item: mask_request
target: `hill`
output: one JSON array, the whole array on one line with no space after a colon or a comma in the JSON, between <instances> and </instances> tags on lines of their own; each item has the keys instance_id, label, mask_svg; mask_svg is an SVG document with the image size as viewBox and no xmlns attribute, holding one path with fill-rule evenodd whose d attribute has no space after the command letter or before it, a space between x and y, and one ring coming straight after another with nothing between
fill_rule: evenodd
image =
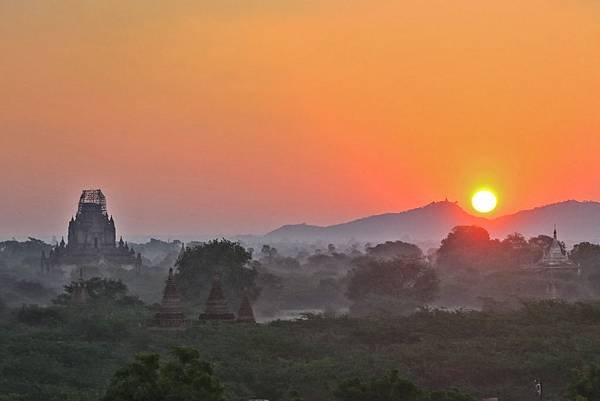
<instances>
[{"instance_id":1,"label":"hill","mask_svg":"<svg viewBox=\"0 0 600 401\"><path fill-rule=\"evenodd\" d=\"M584 202L569 200L491 219L471 215L454 202L444 201L431 203L422 207L397 213L390 213L366 217L337 225L323 226L300 224L283 226L267 234L265 238L272 240L303 241L314 241L319 240L337 242L351 240L377 242L388 240L399 240L417 242L440 241L456 225L478 225L488 229L493 237L503 237L512 232L519 232L527 236L533 236L544 233L550 235L555 223L559 229L561 238L570 242L590 241L597 242L600 237L600 203L589 201Z\"/></svg>"}]
</instances>

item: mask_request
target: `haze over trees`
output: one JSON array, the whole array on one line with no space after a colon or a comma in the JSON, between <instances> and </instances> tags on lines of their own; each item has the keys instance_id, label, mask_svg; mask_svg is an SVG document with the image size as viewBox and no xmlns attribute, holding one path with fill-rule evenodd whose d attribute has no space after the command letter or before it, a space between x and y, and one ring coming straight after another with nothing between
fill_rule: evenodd
<instances>
[{"instance_id":1,"label":"haze over trees","mask_svg":"<svg viewBox=\"0 0 600 401\"><path fill-rule=\"evenodd\" d=\"M222 386L221 396L228 400L261 396L273 401L320 401L324 399L348 400L367 395L385 400L402 391L417 401L463 401L494 395L509 399L525 399L531 395L531 381L523 382L523 377L544 377L549 394L570 400L595 395L584 391L594 384L593 363L600 363L594 355L598 309L595 301L600 295L600 246L590 243L575 244L569 256L582 267L581 275L555 276L561 297L576 304L548 300L547 278L522 267L537 262L553 238L543 235L527 238L517 232L495 240L480 226L457 226L433 249L428 249L426 257L418 246L404 241L378 243L263 243L264 239L242 243L224 239L190 244L181 253L181 243L154 241L138 247L150 253L142 270L86 268L83 280L77 270L40 276L26 260L1 259L8 262L0 271L4 285L0 305L0 388L8 390L2 401L98 400L110 393L142 396L127 389L128 384L147 380L154 393L159 395L164 365L184 363L169 353L175 347L194 347L199 353L192 363L201 374L208 375L203 361L211 364L212 375ZM149 331L146 325L156 312L166 277L165 258L174 258L176 278L182 292L187 316L194 320L203 309L214 274L219 273L232 311L243 288L253 295L253 307L262 325L247 327L235 325L199 325L175 335ZM88 301L83 305L71 302L75 287L82 285L87 289ZM159 355L143 361L133 356L146 349ZM565 370L580 369L579 381L570 382ZM173 382L169 386L184 389L188 384ZM22 356L31 349L37 350L35 357ZM487 377L501 377L501 381L488 382ZM279 321L295 316L299 321ZM18 241L10 246L18 250L21 245ZM532 350L531 343L543 344Z\"/></svg>"},{"instance_id":2,"label":"haze over trees","mask_svg":"<svg viewBox=\"0 0 600 401\"><path fill-rule=\"evenodd\" d=\"M214 240L192 247L188 247L176 262L176 278L182 294L188 301L196 303L203 303L206 299L215 275L219 275L224 289L229 299L238 303L243 291L247 291L254 298L258 297L259 290L255 284L257 272L254 267L249 264L252 254L238 243L223 239L221 240Z\"/></svg>"}]
</instances>

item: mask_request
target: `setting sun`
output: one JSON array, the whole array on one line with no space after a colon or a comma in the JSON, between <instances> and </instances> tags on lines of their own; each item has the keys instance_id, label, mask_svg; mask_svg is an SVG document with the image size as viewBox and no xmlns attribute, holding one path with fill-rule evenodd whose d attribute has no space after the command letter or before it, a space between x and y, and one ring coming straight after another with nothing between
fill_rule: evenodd
<instances>
[{"instance_id":1,"label":"setting sun","mask_svg":"<svg viewBox=\"0 0 600 401\"><path fill-rule=\"evenodd\" d=\"M475 210L481 213L488 213L494 210L497 204L497 199L495 195L492 191L488 190L479 190L473 195L472 200L472 205Z\"/></svg>"}]
</instances>

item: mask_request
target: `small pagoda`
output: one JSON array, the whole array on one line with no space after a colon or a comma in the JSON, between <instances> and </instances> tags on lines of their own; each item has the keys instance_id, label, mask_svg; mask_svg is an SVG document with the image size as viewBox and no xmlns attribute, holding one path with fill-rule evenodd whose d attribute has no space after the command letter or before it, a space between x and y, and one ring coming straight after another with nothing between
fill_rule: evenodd
<instances>
[{"instance_id":1,"label":"small pagoda","mask_svg":"<svg viewBox=\"0 0 600 401\"><path fill-rule=\"evenodd\" d=\"M221 284L219 274L214 274L212 285L206 304L206 308L204 313L200 314L199 319L203 321L215 320L216 321L230 321L235 320L235 315L229 311L227 303Z\"/></svg>"},{"instance_id":2,"label":"small pagoda","mask_svg":"<svg viewBox=\"0 0 600 401\"><path fill-rule=\"evenodd\" d=\"M172 268L170 268L164 291L162 300L159 312L156 313L154 321L154 326L171 329L183 328L186 323L180 296L176 284Z\"/></svg>"},{"instance_id":3,"label":"small pagoda","mask_svg":"<svg viewBox=\"0 0 600 401\"><path fill-rule=\"evenodd\" d=\"M244 292L238 313L237 320L238 322L247 323L256 323L252 307L246 292Z\"/></svg>"},{"instance_id":4,"label":"small pagoda","mask_svg":"<svg viewBox=\"0 0 600 401\"><path fill-rule=\"evenodd\" d=\"M567 253L563 251L561 244L558 239L556 225L554 228L552 242L548 249L544 250L542 258L537 263L533 265L533 270L542 276L546 281L546 294L552 298L558 298L565 281L572 280L574 275L579 275L581 272L579 265L573 262Z\"/></svg>"}]
</instances>

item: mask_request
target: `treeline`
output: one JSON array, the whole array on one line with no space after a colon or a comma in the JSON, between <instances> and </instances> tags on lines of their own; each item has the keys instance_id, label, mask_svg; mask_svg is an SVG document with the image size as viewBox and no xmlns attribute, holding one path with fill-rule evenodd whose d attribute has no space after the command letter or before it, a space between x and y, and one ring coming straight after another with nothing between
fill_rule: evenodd
<instances>
[{"instance_id":1,"label":"treeline","mask_svg":"<svg viewBox=\"0 0 600 401\"><path fill-rule=\"evenodd\" d=\"M485 229L474 226L460 226L453 229L437 248L423 251L415 245L399 241L392 241L380 244L357 244L311 246L299 244L258 245L257 249L224 239L190 244L182 254L181 241L167 242L155 240L137 247L147 255L142 272L113 267L101 269L87 266L85 270L86 278L100 276L121 280L146 303L159 303L167 267L175 265L177 278L187 306L196 311L203 307L214 273L220 273L232 308L238 305L241 291L248 293L260 318L269 319L283 317L291 311L303 311L350 313L356 316L392 316L410 313L420 306L487 308L508 308L517 306L520 299L540 299L556 296L573 301L594 299L600 295L600 244L578 243L569 252L570 257L581 269L580 274L558 272L552 276L554 293L549 292L549 276L524 267L534 266L553 241L552 237L541 235L527 239L518 233L512 234L501 240L491 238ZM65 281L77 279L78 272L71 273L64 271L41 277L26 263L33 263L33 254L42 251L46 245L37 239L23 243L7 241L5 250L0 253L0 261L10 253L14 265L0 269L0 282L5 290L0 296L5 304L14 305L37 303L45 304L61 293ZM20 265L14 255L28 255ZM561 249L567 254L566 246L560 242Z\"/></svg>"},{"instance_id":2,"label":"treeline","mask_svg":"<svg viewBox=\"0 0 600 401\"><path fill-rule=\"evenodd\" d=\"M143 323L155 313L153 307L136 301L122 286L107 282L97 285L86 305L59 304L49 307L26 306L0 309L0 400L38 401L69 400L128 400L124 394L134 394L148 388L162 400L167 389L177 390L179 379L186 381L172 399L188 394L184 384L196 382L187 373L200 371L202 383L213 383L218 397L233 401L261 398L277 401L311 401L406 400L464 400L498 397L502 400L536 399L533 378L543 380L547 401L596 400L599 380L595 364L599 364L600 306L596 303L568 303L560 301L528 301L512 311L452 311L422 309L409 316L392 318L361 318L315 315L296 321L277 321L260 325L245 325L230 323L197 325L181 332L150 331ZM168 355L176 347L195 348L192 354ZM142 361L134 358L139 352L145 353Z\"/></svg>"}]
</instances>

